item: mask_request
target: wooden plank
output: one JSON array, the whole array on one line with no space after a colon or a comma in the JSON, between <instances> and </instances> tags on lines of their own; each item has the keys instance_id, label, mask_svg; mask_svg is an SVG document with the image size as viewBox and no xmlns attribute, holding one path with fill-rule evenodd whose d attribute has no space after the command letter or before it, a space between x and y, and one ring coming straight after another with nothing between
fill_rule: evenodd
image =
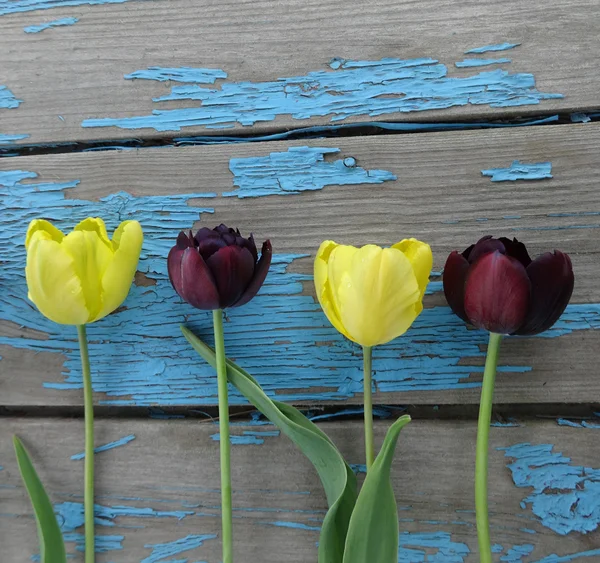
<instances>
[{"instance_id":1,"label":"wooden plank","mask_svg":"<svg viewBox=\"0 0 600 563\"><path fill-rule=\"evenodd\" d=\"M334 0L296 0L280 3L247 1L219 3L185 0L99 2L54 0L50 2L0 1L0 82L22 103L15 109L0 109L5 143L17 134L30 136L18 142L45 143L182 135L222 135L369 121L431 121L504 118L552 112L572 112L598 108L597 93L600 87L594 54L600 50L596 0L533 2L524 9L519 1L486 0L478 3L426 0L420 3L379 0L369 3ZM466 53L474 48L505 43L521 45L511 50ZM512 62L456 68L465 60L506 59ZM36 33L24 33L25 28L51 22L63 26ZM124 79L141 71L146 79ZM178 81L156 82L174 74ZM74 25L64 25L65 18L76 18ZM559 94L565 97L545 99L544 94ZM52 10L33 10L48 5L59 6ZM165 95L176 99L152 102ZM146 119L156 110L168 112ZM184 68L207 69L190 73ZM152 67L169 70L146 72ZM336 57L350 62L344 67ZM126 121L141 116L141 122ZM403 61L418 59L407 66Z\"/></svg>"},{"instance_id":2,"label":"wooden plank","mask_svg":"<svg viewBox=\"0 0 600 563\"><path fill-rule=\"evenodd\" d=\"M218 431L214 424L191 421L98 420L97 445L135 436L132 442L97 454L97 545L106 550L98 555L98 562L118 561L122 563L162 561L161 557L187 561L219 561L219 493L218 442L210 438ZM497 544L497 560L536 563L562 561L548 556L573 556L590 551L589 561L599 561L598 436L599 429L562 427L554 421L513 421L514 426L492 428L490 450L490 506L493 543ZM475 422L413 421L402 433L393 469L393 482L398 502L402 546L399 561L470 563L478 562L472 487L474 468ZM326 509L324 494L313 468L285 436L259 435L274 430L271 426L233 426L236 435L257 433L264 444L232 445L234 522L236 560L240 562L315 562L319 525ZM26 495L21 485L9 437L16 431L27 444L69 536L68 550L74 553L75 536L82 533L81 499L83 462L70 457L84 450L82 420L4 419L1 426L0 459L4 468L0 473L0 536L6 561L25 563L37 552L35 527ZM363 462L361 423L340 421L321 424L351 463ZM377 422L375 436L380 444L389 422ZM83 560L80 552L73 561Z\"/></svg>"},{"instance_id":3,"label":"wooden plank","mask_svg":"<svg viewBox=\"0 0 600 563\"><path fill-rule=\"evenodd\" d=\"M52 405L81 405L79 358L74 330L47 322L26 300L22 240L28 220L41 215L68 229L86 215L103 215L111 226L133 216L144 224L146 239L139 276L123 309L89 328L96 397L101 404L151 406L215 405L217 384L212 370L193 353L179 333L179 323L187 323L203 337L211 340L210 316L180 302L167 280L165 257L179 230L191 226L201 213L201 225L232 224L261 241L270 236L277 256L261 295L241 309L230 311L226 328L228 353L258 378L269 394L298 403L361 403L361 354L331 327L315 302L311 278L312 258L321 240L330 237L340 242L389 244L412 235L431 243L438 273L451 249L462 248L487 233L520 237L535 255L558 247L572 256L577 278L572 304L554 330L539 338L509 338L503 343L496 403L587 403L600 395L595 352L599 344L598 234L600 210L597 192L599 125L584 125L307 141L20 157L0 160L4 243L0 249L5 268L1 285L0 387L3 406ZM467 329L446 307L437 275L425 300L426 310L406 335L375 351L377 401L386 404L462 404L478 402L486 334ZM525 163L551 162L553 179L493 183L481 170L508 166L515 159ZM283 192L287 194L240 198L220 196L237 188L249 195Z\"/></svg>"}]
</instances>

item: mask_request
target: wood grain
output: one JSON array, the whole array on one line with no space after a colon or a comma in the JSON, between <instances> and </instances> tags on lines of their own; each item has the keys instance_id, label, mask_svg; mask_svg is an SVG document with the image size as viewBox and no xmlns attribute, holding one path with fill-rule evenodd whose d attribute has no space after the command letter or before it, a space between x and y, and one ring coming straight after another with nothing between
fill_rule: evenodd
<instances>
[{"instance_id":1,"label":"wood grain","mask_svg":"<svg viewBox=\"0 0 600 563\"><path fill-rule=\"evenodd\" d=\"M588 125L309 141L310 147L339 148L340 153L325 156L325 162L352 156L366 170L381 169L393 172L399 179L378 184L330 186L294 195L244 198L190 196L198 193L230 191L234 185L229 160L284 152L302 143L270 143L10 158L0 161L0 169L32 171L40 175L15 187L23 202L14 208L15 199L8 200L4 226L10 245L4 248L12 277L5 278L0 343L0 403L5 406L81 406L78 352L73 333L45 321L27 304L23 271L24 258L20 240L30 218L42 215L69 229L81 214L102 215L111 225L124 218L138 218L146 228L145 281L139 278L123 311L90 327L97 399L102 404L185 406L216 403L213 372L192 354L177 329L185 321L204 338L211 339L210 318L177 301L167 280L164 258L178 231L192 225L196 204L215 213L202 213L201 224L212 226L224 221L261 240L269 236L284 265L272 270L263 297L232 314L227 327L229 353L256 376L269 393L299 403L361 402L360 352L345 344L314 305L314 291L310 278L293 277L311 273L312 258L288 259L289 254L313 254L324 237L352 244L388 244L412 235L432 244L435 270L441 270L449 251L464 248L484 234L516 236L528 243L532 256L558 247L572 256L577 278L571 312L552 338L508 338L502 346L496 403L589 403L600 395L596 356L598 345L598 213L597 180L600 168L596 155L600 140L600 126ZM465 331L460 321L447 314L440 287L425 299L426 310L412 330L390 345L375 350L377 401L386 404L477 404L485 344L483 333ZM492 183L480 170L510 164L515 158L525 162L552 161L552 180ZM106 197L125 189L135 197L115 206ZM79 180L77 187L51 192L47 187ZM467 372L455 380L455 369Z\"/></svg>"},{"instance_id":2,"label":"wood grain","mask_svg":"<svg viewBox=\"0 0 600 563\"><path fill-rule=\"evenodd\" d=\"M315 116L317 106L308 112L315 117L293 118L288 112L250 127L236 122L231 129L184 127L181 132L160 133L152 129L82 128L81 123L88 118L147 116L155 109L198 107L199 101L152 103L152 98L168 94L173 83L123 79L125 75L151 67L196 67L225 70L228 83L265 82L327 69L331 58L376 61L386 57L404 59L431 57L446 65L450 77L463 77L501 68L514 72L533 73L539 91L564 94L564 98L544 100L538 105L500 107L469 105L437 110L350 116L344 123L371 121L433 121L506 118L552 112L572 112L598 108L599 81L594 54L599 52L598 5L595 0L535 2L524 7L519 0L470 2L441 0L417 2L381 0L367 3L336 0L297 0L279 3L256 1L214 2L185 0L154 1L75 6L0 15L0 84L8 87L24 103L14 110L1 110L3 135L28 134L30 143L51 143L175 135L253 133L332 123L331 115ZM522 43L516 50L485 53L478 58L509 57L512 64L458 69L454 63L475 55L464 55L468 49L505 42ZM64 17L79 18L75 25L25 34L24 27ZM220 89L223 81L219 79L214 87ZM307 79L305 89L313 88Z\"/></svg>"},{"instance_id":3,"label":"wood grain","mask_svg":"<svg viewBox=\"0 0 600 563\"><path fill-rule=\"evenodd\" d=\"M219 492L218 443L210 438L219 429L211 422L186 421L102 420L97 421L96 444L102 444L133 434L136 438L126 445L96 454L97 480L97 504L104 508L98 518L96 536L114 536L115 548L98 554L99 563L114 561L122 563L161 561L152 546L200 535L219 534ZM400 528L406 550L399 560L421 562L426 553L440 561L471 563L478 561L472 490L476 425L471 422L413 422L402 432L393 469L393 482L399 507ZM327 505L314 469L285 436L265 437L262 445L232 445L235 550L239 563L293 561L299 563L315 561L319 526ZM532 512L532 504L520 505L532 492L532 487L516 488L508 465L515 460L498 449L523 443L548 444L555 458L553 467L548 455L537 460L549 480L561 454L570 458L564 466L586 468L590 476L581 475L581 504L593 498L583 486L596 482L590 471L598 467L597 430L557 426L556 421L516 421L514 427L492 428L490 450L490 505L493 542L503 547L496 560L516 546L530 545L532 553L525 561L538 562L551 554L565 556L599 548L598 515L588 517L589 533L558 534ZM0 539L7 562L26 563L37 550L34 519L16 468L10 437L16 431L25 442L60 514L67 514L67 503L75 503L65 524L76 527L70 533L82 533L76 513L81 500L83 462L69 459L84 448L82 420L38 419L2 419L0 457L4 469L0 473ZM362 427L358 421L321 423L350 463L362 463ZM217 537L192 550L169 553L177 560L218 562L220 545ZM554 480L547 491L531 495L535 498L554 495L557 502L572 487L566 474ZM270 426L255 427L233 426L233 433L272 430ZM570 525L585 521L576 508L563 520ZM389 422L376 423L376 443L381 443ZM73 561L83 561L82 553L76 553ZM429 549L424 534L431 534ZM72 540L67 549L74 552Z\"/></svg>"}]
</instances>

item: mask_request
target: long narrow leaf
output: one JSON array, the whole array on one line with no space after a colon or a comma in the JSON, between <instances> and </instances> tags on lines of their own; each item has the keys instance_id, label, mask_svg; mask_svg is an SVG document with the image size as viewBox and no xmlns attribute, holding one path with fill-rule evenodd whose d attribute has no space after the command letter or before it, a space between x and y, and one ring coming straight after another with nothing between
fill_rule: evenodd
<instances>
[{"instance_id":1,"label":"long narrow leaf","mask_svg":"<svg viewBox=\"0 0 600 563\"><path fill-rule=\"evenodd\" d=\"M351 518L347 536L343 563L397 563L399 542L397 507L391 482L390 473L396 445L401 430L411 419L406 415L398 419L389 429L380 452L366 477Z\"/></svg>"},{"instance_id":2,"label":"long narrow leaf","mask_svg":"<svg viewBox=\"0 0 600 563\"><path fill-rule=\"evenodd\" d=\"M253 377L228 359L228 380L258 409L286 435L293 441L312 463L318 473L326 493L329 509L322 525L319 546L319 563L342 563L349 522L356 501L357 491L356 477L338 450L328 437L313 423L294 407L271 399L266 395ZM181 329L185 337L195 350L212 366L216 365L215 353L211 348L198 338L188 329L182 326Z\"/></svg>"},{"instance_id":3,"label":"long narrow leaf","mask_svg":"<svg viewBox=\"0 0 600 563\"><path fill-rule=\"evenodd\" d=\"M41 563L66 563L66 556L63 537L54 512L52 504L24 446L18 437L14 435L13 440L17 461L22 478L30 498L34 511L38 531L41 559Z\"/></svg>"}]
</instances>

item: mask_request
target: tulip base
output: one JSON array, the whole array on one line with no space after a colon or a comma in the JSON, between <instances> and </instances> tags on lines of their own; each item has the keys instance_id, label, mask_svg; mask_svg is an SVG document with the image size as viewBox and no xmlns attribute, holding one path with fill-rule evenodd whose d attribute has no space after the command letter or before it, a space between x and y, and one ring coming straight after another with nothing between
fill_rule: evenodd
<instances>
[{"instance_id":1,"label":"tulip base","mask_svg":"<svg viewBox=\"0 0 600 563\"><path fill-rule=\"evenodd\" d=\"M495 380L498 356L502 335L494 333L490 333L482 386L478 424L476 454L475 487L475 498L477 530L480 556L480 563L492 563L492 555L490 537L488 506L488 460L489 436Z\"/></svg>"},{"instance_id":2,"label":"tulip base","mask_svg":"<svg viewBox=\"0 0 600 563\"><path fill-rule=\"evenodd\" d=\"M85 563L95 563L94 505L94 426L93 395L86 329L85 325L77 326L82 368L82 374L84 394L85 443L84 480L84 512L85 534Z\"/></svg>"},{"instance_id":3,"label":"tulip base","mask_svg":"<svg viewBox=\"0 0 600 563\"><path fill-rule=\"evenodd\" d=\"M222 512L222 563L233 563L232 511L232 494L231 483L230 450L229 410L228 397L227 361L225 352L223 326L223 313L221 309L213 310L213 320L218 388L219 423L220 443L221 496Z\"/></svg>"}]
</instances>

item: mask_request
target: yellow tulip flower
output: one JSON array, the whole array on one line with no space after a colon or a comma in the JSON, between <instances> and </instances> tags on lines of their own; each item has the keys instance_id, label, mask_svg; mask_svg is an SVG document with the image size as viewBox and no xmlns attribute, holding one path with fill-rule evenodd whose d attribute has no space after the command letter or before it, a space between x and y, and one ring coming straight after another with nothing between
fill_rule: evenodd
<instances>
[{"instance_id":1,"label":"yellow tulip flower","mask_svg":"<svg viewBox=\"0 0 600 563\"><path fill-rule=\"evenodd\" d=\"M430 245L414 239L405 239L389 248L382 248L375 245L367 245L360 248L338 244L332 241L324 241L319 248L314 266L314 279L318 299L328 319L337 330L353 341L363 346L370 347L386 343L405 333L422 310L422 300L428 282L433 261Z\"/></svg>"},{"instance_id":2,"label":"yellow tulip flower","mask_svg":"<svg viewBox=\"0 0 600 563\"><path fill-rule=\"evenodd\" d=\"M87 218L81 222L66 236L48 221L37 219L31 222L27 232L25 245L27 253L26 276L30 299L46 317L57 323L71 325L84 325L101 319L119 307L126 298L136 271L143 240L142 228L137 221L124 221L115 231L111 242L108 236L104 222L99 218Z\"/></svg>"}]
</instances>

